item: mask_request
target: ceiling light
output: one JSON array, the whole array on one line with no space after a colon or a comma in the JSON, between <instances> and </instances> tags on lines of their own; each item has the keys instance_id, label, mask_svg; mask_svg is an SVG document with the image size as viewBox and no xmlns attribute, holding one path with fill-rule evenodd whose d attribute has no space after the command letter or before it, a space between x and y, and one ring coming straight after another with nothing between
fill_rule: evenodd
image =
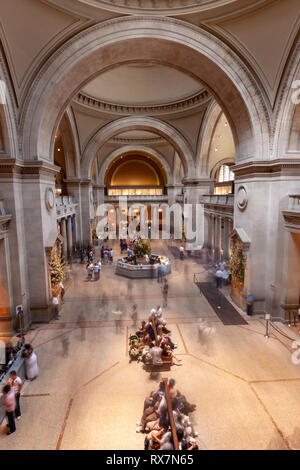
<instances>
[{"instance_id":1,"label":"ceiling light","mask_svg":"<svg viewBox=\"0 0 300 470\"><path fill-rule=\"evenodd\" d=\"M60 148L56 148L58 149L56 150L60 152L62 150Z\"/></svg>"}]
</instances>

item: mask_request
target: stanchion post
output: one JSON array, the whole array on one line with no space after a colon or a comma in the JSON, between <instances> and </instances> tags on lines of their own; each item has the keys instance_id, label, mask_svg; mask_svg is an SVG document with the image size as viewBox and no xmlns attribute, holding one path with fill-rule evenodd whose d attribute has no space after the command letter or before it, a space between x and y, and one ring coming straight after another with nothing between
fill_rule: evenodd
<instances>
[{"instance_id":1,"label":"stanchion post","mask_svg":"<svg viewBox=\"0 0 300 470\"><path fill-rule=\"evenodd\" d=\"M265 314L266 326L266 331L265 338L269 338L269 323L271 316L270 314Z\"/></svg>"}]
</instances>

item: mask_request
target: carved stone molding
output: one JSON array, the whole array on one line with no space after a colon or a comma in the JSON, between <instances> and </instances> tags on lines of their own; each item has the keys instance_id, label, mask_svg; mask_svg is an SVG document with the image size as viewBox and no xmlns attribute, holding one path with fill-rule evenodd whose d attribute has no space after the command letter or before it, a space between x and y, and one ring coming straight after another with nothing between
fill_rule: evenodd
<instances>
[{"instance_id":1,"label":"carved stone molding","mask_svg":"<svg viewBox=\"0 0 300 470\"><path fill-rule=\"evenodd\" d=\"M98 110L102 112L121 114L166 114L180 112L183 110L206 104L211 97L210 93L205 90L201 90L201 91L183 99L172 102L160 104L142 104L144 105L136 104L121 104L108 102L100 100L85 93L79 92L74 100L75 101L81 104Z\"/></svg>"},{"instance_id":2,"label":"carved stone molding","mask_svg":"<svg viewBox=\"0 0 300 470\"><path fill-rule=\"evenodd\" d=\"M53 209L55 205L55 195L53 187L47 187L45 191L45 204L48 211L51 212Z\"/></svg>"},{"instance_id":3,"label":"carved stone molding","mask_svg":"<svg viewBox=\"0 0 300 470\"><path fill-rule=\"evenodd\" d=\"M232 3L232 0L94 0L92 5L113 11L131 14L136 12L152 14L171 14L189 13L205 10L208 8L212 8ZM90 4L90 1L86 0L81 0L85 3Z\"/></svg>"},{"instance_id":4,"label":"carved stone molding","mask_svg":"<svg viewBox=\"0 0 300 470\"><path fill-rule=\"evenodd\" d=\"M237 190L236 199L237 207L238 207L240 211L244 211L246 209L248 202L248 197L247 192L244 186L239 186Z\"/></svg>"}]
</instances>

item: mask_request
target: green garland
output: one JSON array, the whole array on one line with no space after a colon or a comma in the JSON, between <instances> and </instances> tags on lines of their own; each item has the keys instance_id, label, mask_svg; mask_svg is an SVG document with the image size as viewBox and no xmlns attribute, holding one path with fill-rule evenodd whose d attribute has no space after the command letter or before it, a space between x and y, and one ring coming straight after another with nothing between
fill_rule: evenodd
<instances>
[{"instance_id":1,"label":"green garland","mask_svg":"<svg viewBox=\"0 0 300 470\"><path fill-rule=\"evenodd\" d=\"M63 259L56 254L54 256L53 254L50 264L50 269L51 283L52 287L54 287L65 280L66 274L67 263L63 261Z\"/></svg>"},{"instance_id":2,"label":"green garland","mask_svg":"<svg viewBox=\"0 0 300 470\"><path fill-rule=\"evenodd\" d=\"M242 284L244 284L246 259L241 248L239 248L234 251L229 263L229 268L231 272L233 280L237 281Z\"/></svg>"}]
</instances>

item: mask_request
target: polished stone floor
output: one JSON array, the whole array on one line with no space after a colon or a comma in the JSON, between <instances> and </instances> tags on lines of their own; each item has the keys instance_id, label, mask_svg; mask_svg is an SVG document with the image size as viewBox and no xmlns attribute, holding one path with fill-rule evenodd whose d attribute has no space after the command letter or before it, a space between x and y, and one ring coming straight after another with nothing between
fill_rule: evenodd
<instances>
[{"instance_id":1,"label":"polished stone floor","mask_svg":"<svg viewBox=\"0 0 300 470\"><path fill-rule=\"evenodd\" d=\"M138 307L140 321L148 316L150 309L162 302L161 287L155 280L134 280L131 300L127 279L114 275L114 266L103 266L100 281L87 283L85 266L73 263L71 279L66 283L66 295L59 320L46 325L35 325L26 338L32 342L38 357L40 373L36 380L25 384L21 401L22 419L17 424L17 432L10 436L5 435L5 422L1 426L0 449L143 449L144 435L135 433L136 423L140 418L145 396L156 387L160 377L152 378L136 363L128 363L128 335L131 331L130 309L134 300ZM264 338L265 327L263 318L257 317L251 318L246 326L224 326L192 281L194 272L204 281L209 279L207 272L191 259L183 261L173 258L165 243L156 242L153 249L170 257L173 271L169 276L169 299L164 314L178 347L176 353L182 360L182 366L175 366L163 376L176 378L178 388L198 408L191 415L194 428L198 433L199 449L300 449L300 366L292 363L291 340L274 331L269 339ZM199 337L197 320L204 317L216 330L205 342ZM120 299L125 308L122 331L116 333L113 312ZM280 330L289 337L298 338L298 334L285 326L279 325ZM104 292L109 296L107 312L102 307L101 299ZM79 313L86 318L81 329L77 321ZM116 244L116 259L120 253ZM226 287L223 294L228 295Z\"/></svg>"}]
</instances>

